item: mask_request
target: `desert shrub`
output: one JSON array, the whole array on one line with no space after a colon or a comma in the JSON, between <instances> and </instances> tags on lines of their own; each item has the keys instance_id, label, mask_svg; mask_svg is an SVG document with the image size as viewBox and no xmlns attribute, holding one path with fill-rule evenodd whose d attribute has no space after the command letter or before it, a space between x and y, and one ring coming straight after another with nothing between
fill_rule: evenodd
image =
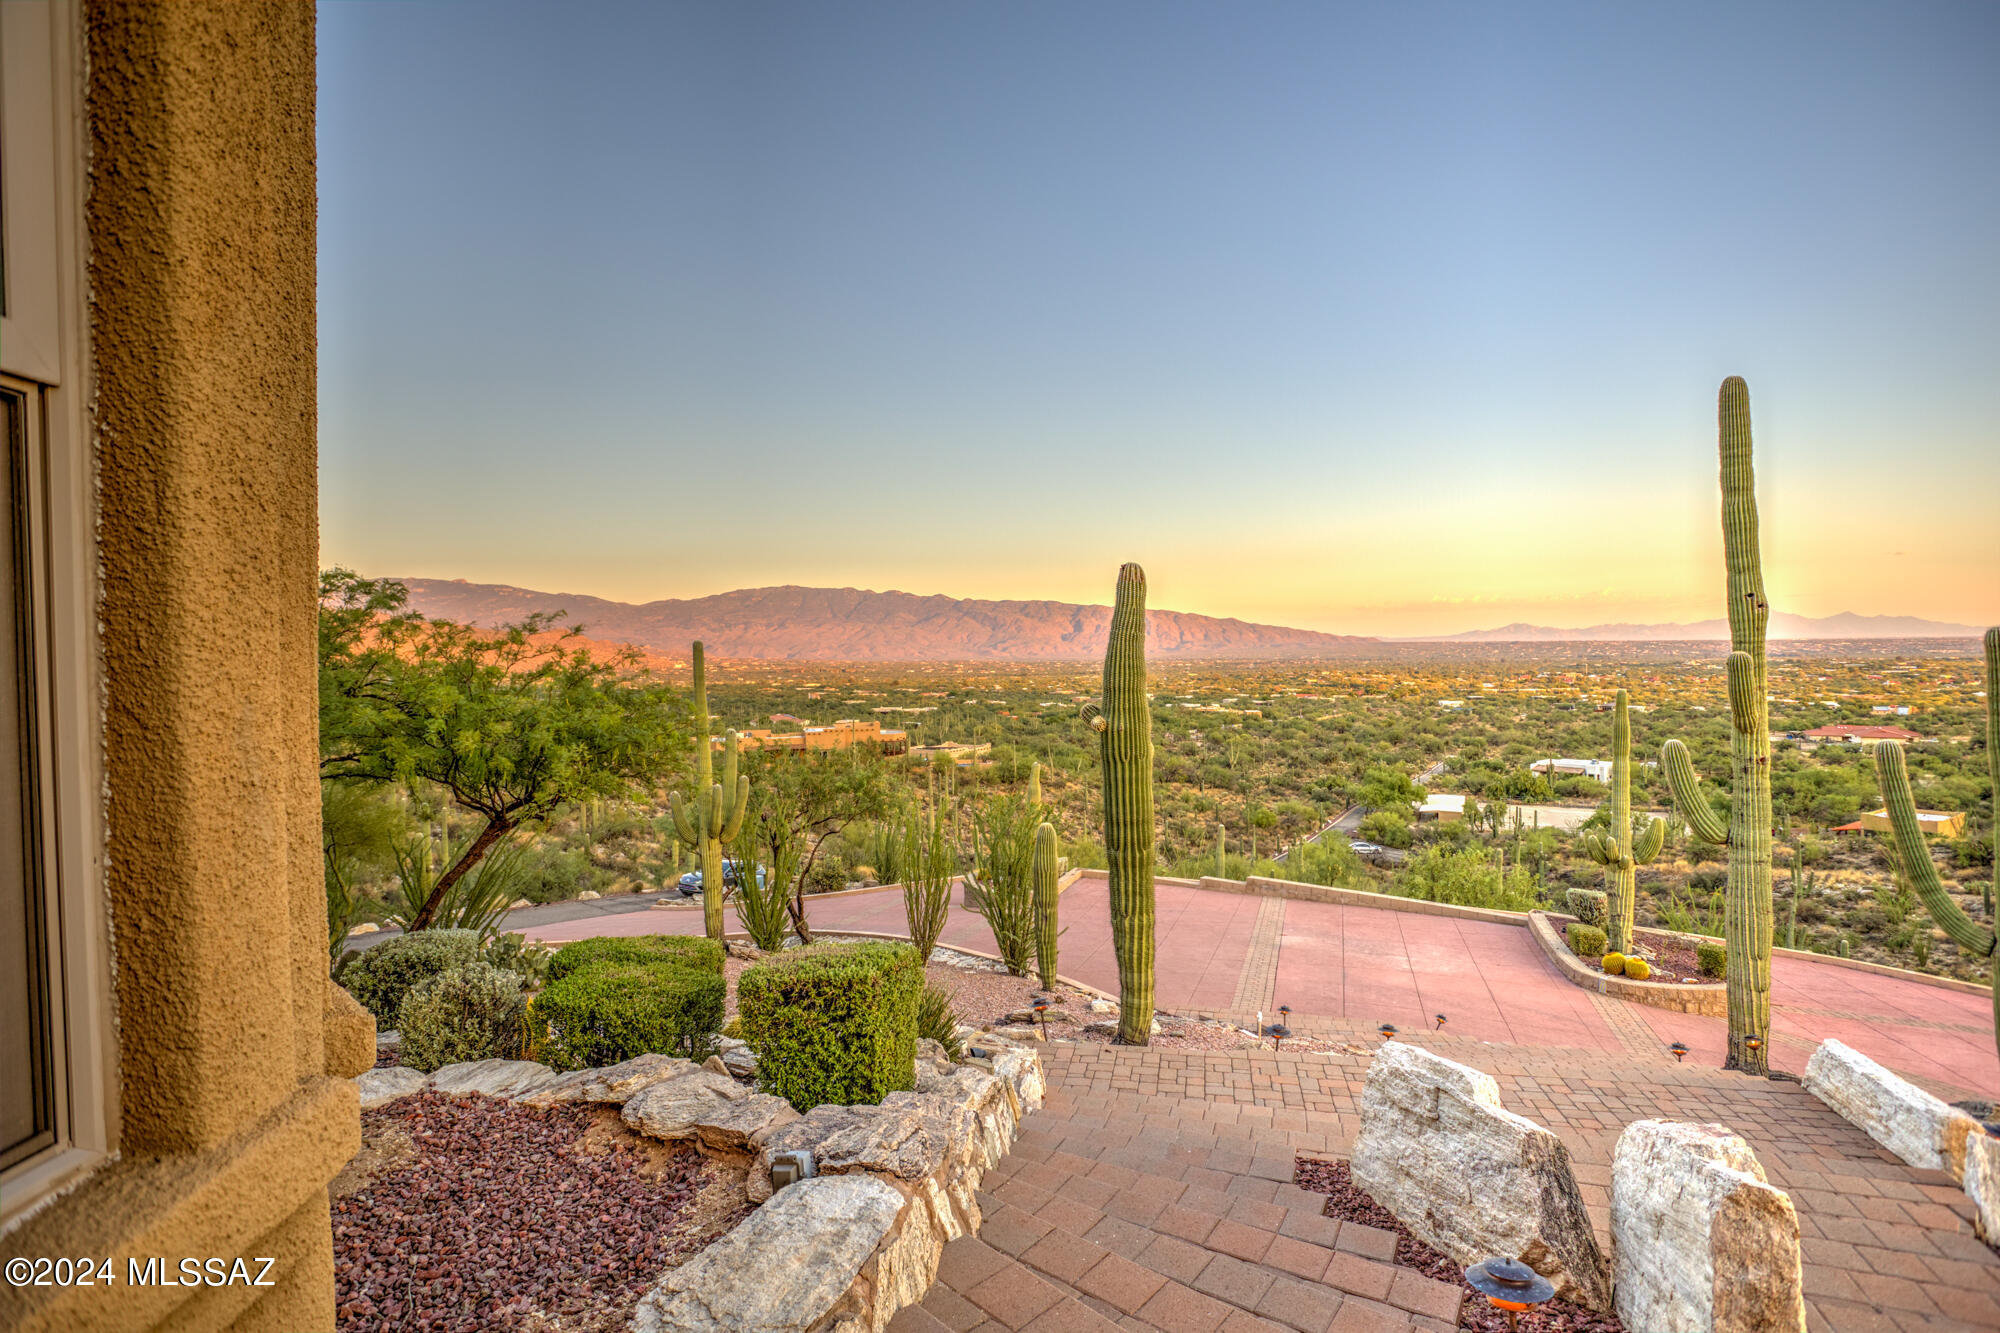
<instances>
[{"instance_id":1,"label":"desert shrub","mask_svg":"<svg viewBox=\"0 0 2000 1333\"><path fill-rule=\"evenodd\" d=\"M482 960L493 967L515 974L524 987L532 988L547 983L549 969L555 950L550 946L530 940L515 932L502 932L485 942L481 952Z\"/></svg>"},{"instance_id":2,"label":"desert shrub","mask_svg":"<svg viewBox=\"0 0 2000 1333\"><path fill-rule=\"evenodd\" d=\"M1567 941L1572 952L1580 957L1600 957L1605 951L1607 940L1605 932L1595 927L1574 921L1567 927Z\"/></svg>"},{"instance_id":3,"label":"desert shrub","mask_svg":"<svg viewBox=\"0 0 2000 1333\"><path fill-rule=\"evenodd\" d=\"M1604 891L1572 888L1565 891L1564 900L1568 911L1584 924L1604 929L1608 920L1608 898Z\"/></svg>"},{"instance_id":4,"label":"desert shrub","mask_svg":"<svg viewBox=\"0 0 2000 1333\"><path fill-rule=\"evenodd\" d=\"M630 937L598 937L571 942L557 950L548 964L547 977L552 984L580 970L601 963L636 965L666 962L720 974L723 970L724 949L720 943L700 936L647 935Z\"/></svg>"},{"instance_id":5,"label":"desert shrub","mask_svg":"<svg viewBox=\"0 0 2000 1333\"><path fill-rule=\"evenodd\" d=\"M1435 844L1409 858L1393 889L1400 896L1458 905L1501 910L1524 911L1534 907L1537 901L1533 877L1518 864L1504 872L1483 848L1454 849Z\"/></svg>"},{"instance_id":6,"label":"desert shrub","mask_svg":"<svg viewBox=\"0 0 2000 1333\"><path fill-rule=\"evenodd\" d=\"M1626 971L1627 963L1627 956L1617 952L1607 952L1602 957L1600 961L1603 972L1609 975L1620 975Z\"/></svg>"},{"instance_id":7,"label":"desert shrub","mask_svg":"<svg viewBox=\"0 0 2000 1333\"><path fill-rule=\"evenodd\" d=\"M541 1031L543 1060L558 1068L572 1069L611 1065L650 1051L700 1060L716 1052L715 1036L722 1027L727 985L720 971L655 959L647 962L598 961L553 981L534 999L532 1024Z\"/></svg>"},{"instance_id":8,"label":"desert shrub","mask_svg":"<svg viewBox=\"0 0 2000 1333\"><path fill-rule=\"evenodd\" d=\"M1697 941L1696 952L1699 969L1702 975L1713 978L1723 976L1726 971L1726 946L1722 943L1710 941Z\"/></svg>"},{"instance_id":9,"label":"desert shrub","mask_svg":"<svg viewBox=\"0 0 2000 1333\"><path fill-rule=\"evenodd\" d=\"M434 929L392 938L361 952L341 970L339 981L376 1017L379 1030L395 1024L405 994L415 985L452 968L476 961L480 951L480 936L473 930Z\"/></svg>"},{"instance_id":10,"label":"desert shrub","mask_svg":"<svg viewBox=\"0 0 2000 1333\"><path fill-rule=\"evenodd\" d=\"M938 1042L949 1058L955 1061L962 1055L962 1045L956 1033L958 1019L953 1006L954 993L944 987L926 982L919 998L917 1013L917 1036Z\"/></svg>"},{"instance_id":11,"label":"desert shrub","mask_svg":"<svg viewBox=\"0 0 2000 1333\"><path fill-rule=\"evenodd\" d=\"M1361 840L1373 842L1386 847L1406 849L1412 845L1413 835L1408 819L1397 810L1376 810L1364 817L1357 828Z\"/></svg>"},{"instance_id":12,"label":"desert shrub","mask_svg":"<svg viewBox=\"0 0 2000 1333\"><path fill-rule=\"evenodd\" d=\"M520 1058L526 1046L528 1005L518 973L474 960L430 977L409 988L401 1002L397 1022L401 1035L401 1062L428 1074L445 1065L469 1061Z\"/></svg>"},{"instance_id":13,"label":"desert shrub","mask_svg":"<svg viewBox=\"0 0 2000 1333\"><path fill-rule=\"evenodd\" d=\"M1687 884L1690 890L1712 891L1726 887L1727 873L1726 869L1715 869L1697 869L1690 872L1687 878Z\"/></svg>"},{"instance_id":14,"label":"desert shrub","mask_svg":"<svg viewBox=\"0 0 2000 1333\"><path fill-rule=\"evenodd\" d=\"M1643 958L1629 957L1624 960L1623 971L1627 977L1636 980L1647 980L1650 975L1650 966Z\"/></svg>"},{"instance_id":15,"label":"desert shrub","mask_svg":"<svg viewBox=\"0 0 2000 1333\"><path fill-rule=\"evenodd\" d=\"M823 1104L876 1104L889 1092L914 1087L914 1055L923 971L915 950L904 943L866 942L820 944L786 952L748 969L739 978L737 991L745 1039L759 1056L759 1088L788 1098L801 1112Z\"/></svg>"}]
</instances>

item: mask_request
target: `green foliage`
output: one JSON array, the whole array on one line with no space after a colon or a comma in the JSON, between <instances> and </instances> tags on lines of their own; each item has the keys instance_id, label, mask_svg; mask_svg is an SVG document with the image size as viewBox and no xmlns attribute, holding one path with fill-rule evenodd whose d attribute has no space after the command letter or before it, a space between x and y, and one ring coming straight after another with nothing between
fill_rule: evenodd
<instances>
[{"instance_id":1,"label":"green foliage","mask_svg":"<svg viewBox=\"0 0 2000 1333\"><path fill-rule=\"evenodd\" d=\"M829 853L829 845L852 824L886 819L905 796L894 774L880 754L864 746L793 754L756 750L744 760L758 798L759 819L783 822L802 848L801 867L788 908L794 930L804 942L812 939L805 906L810 894L845 888L846 870Z\"/></svg>"},{"instance_id":2,"label":"green foliage","mask_svg":"<svg viewBox=\"0 0 2000 1333\"><path fill-rule=\"evenodd\" d=\"M1725 943L1705 940L1696 941L1696 953L1699 970L1703 976L1714 978L1721 977L1726 973L1727 947Z\"/></svg>"},{"instance_id":3,"label":"green foliage","mask_svg":"<svg viewBox=\"0 0 2000 1333\"><path fill-rule=\"evenodd\" d=\"M1575 888L1565 889L1564 900L1568 912L1586 924L1600 928L1606 928L1608 920L1608 895L1602 891Z\"/></svg>"},{"instance_id":4,"label":"green foliage","mask_svg":"<svg viewBox=\"0 0 2000 1333\"><path fill-rule=\"evenodd\" d=\"M668 768L686 743L669 691L641 675L636 652L603 661L571 643L581 630L554 632L558 617L538 616L491 632L408 613L404 588L335 569L321 575L320 636L321 776L388 782L422 781L442 787L461 808L483 817L484 825L434 883L409 925L417 931L431 926L442 897L511 831L546 820L557 808L589 798L638 795Z\"/></svg>"},{"instance_id":5,"label":"green foliage","mask_svg":"<svg viewBox=\"0 0 2000 1333\"><path fill-rule=\"evenodd\" d=\"M1413 833L1409 819L1398 810L1377 810L1363 817L1357 830L1360 840L1373 842L1386 847L1406 849L1413 844Z\"/></svg>"},{"instance_id":6,"label":"green foliage","mask_svg":"<svg viewBox=\"0 0 2000 1333\"><path fill-rule=\"evenodd\" d=\"M1036 924L1036 956L1038 977L1045 990L1057 986L1058 960L1060 879L1059 846L1055 828L1043 821L1037 826L1031 865L1032 894ZM1041 807L1035 805L1036 814L1041 812Z\"/></svg>"},{"instance_id":7,"label":"green foliage","mask_svg":"<svg viewBox=\"0 0 2000 1333\"><path fill-rule=\"evenodd\" d=\"M1101 703L1084 705L1083 718L1098 732L1106 849L1109 862L1109 903L1114 947L1120 980L1120 1042L1135 1045L1148 1045L1154 1011L1155 839L1152 719L1146 676L1146 579L1141 566L1127 562L1119 572L1103 671Z\"/></svg>"},{"instance_id":8,"label":"green foliage","mask_svg":"<svg viewBox=\"0 0 2000 1333\"><path fill-rule=\"evenodd\" d=\"M737 917L757 948L770 952L783 948L790 930L788 908L793 884L799 874L801 855L798 837L781 820L756 818L742 841L741 866L735 900Z\"/></svg>"},{"instance_id":9,"label":"green foliage","mask_svg":"<svg viewBox=\"0 0 2000 1333\"><path fill-rule=\"evenodd\" d=\"M1016 795L988 799L970 816L974 865L965 875L971 898L992 929L999 955L1012 975L1026 976L1036 948L1037 919L1033 877L1034 846L1040 811Z\"/></svg>"},{"instance_id":10,"label":"green foliage","mask_svg":"<svg viewBox=\"0 0 2000 1333\"><path fill-rule=\"evenodd\" d=\"M646 935L623 937L610 936L589 938L565 944L555 952L548 965L547 974L551 984L583 969L600 964L633 965L667 963L723 975L725 951L721 944L702 936Z\"/></svg>"},{"instance_id":11,"label":"green foliage","mask_svg":"<svg viewBox=\"0 0 2000 1333\"><path fill-rule=\"evenodd\" d=\"M1484 847L1451 848L1433 845L1416 853L1406 863L1394 886L1397 895L1443 903L1499 910L1526 911L1536 906L1537 898L1533 877L1518 865L1505 873Z\"/></svg>"},{"instance_id":12,"label":"green foliage","mask_svg":"<svg viewBox=\"0 0 2000 1333\"><path fill-rule=\"evenodd\" d=\"M542 1031L541 1057L554 1068L575 1069L614 1064L651 1051L700 1061L716 1051L715 1036L722 1027L727 987L719 968L713 971L678 960L642 962L598 961L555 979L533 1000L532 1023ZM713 944L701 936L697 942Z\"/></svg>"},{"instance_id":13,"label":"green foliage","mask_svg":"<svg viewBox=\"0 0 2000 1333\"><path fill-rule=\"evenodd\" d=\"M903 895L910 938L920 958L927 963L948 919L956 859L941 820L929 813L913 812L902 822L896 858L902 872Z\"/></svg>"},{"instance_id":14,"label":"green foliage","mask_svg":"<svg viewBox=\"0 0 2000 1333\"><path fill-rule=\"evenodd\" d=\"M379 1030L391 1027L396 1021L404 996L413 986L443 972L479 960L480 937L470 930L437 929L391 938L361 952L342 969L338 979L363 1006L376 1016Z\"/></svg>"},{"instance_id":15,"label":"green foliage","mask_svg":"<svg viewBox=\"0 0 2000 1333\"><path fill-rule=\"evenodd\" d=\"M917 1036L938 1042L950 1060L957 1061L962 1057L962 1044L957 1034L958 1020L954 1007L955 994L942 986L926 982L919 997L917 1013Z\"/></svg>"},{"instance_id":16,"label":"green foliage","mask_svg":"<svg viewBox=\"0 0 2000 1333\"><path fill-rule=\"evenodd\" d=\"M724 770L720 781L714 780L711 715L708 708L703 644L696 640L692 646L692 718L696 755L694 792L685 801L678 790L671 793L670 809L675 832L681 844L698 855L702 872L704 923L706 936L719 942L724 934L723 900L726 888L722 851L723 845L735 841L748 808L751 785L749 776L739 773L740 739L737 731L729 730L724 739Z\"/></svg>"},{"instance_id":17,"label":"green foliage","mask_svg":"<svg viewBox=\"0 0 2000 1333\"><path fill-rule=\"evenodd\" d=\"M530 940L518 933L501 932L486 940L481 951L482 960L496 968L513 973L524 987L533 988L545 984L555 951L551 946Z\"/></svg>"},{"instance_id":18,"label":"green foliage","mask_svg":"<svg viewBox=\"0 0 2000 1333\"><path fill-rule=\"evenodd\" d=\"M738 980L737 992L745 1039L757 1053L760 1089L786 1098L802 1112L823 1104L876 1104L890 1091L913 1089L918 1007L924 981L923 964L912 947L888 942L869 941L854 943L822 943L782 953L746 970Z\"/></svg>"},{"instance_id":19,"label":"green foliage","mask_svg":"<svg viewBox=\"0 0 2000 1333\"><path fill-rule=\"evenodd\" d=\"M329 960L338 959L351 928L367 918L369 902L359 888L362 880L389 867L394 848L409 822L405 813L364 782L326 781L321 783L323 874L327 904Z\"/></svg>"},{"instance_id":20,"label":"green foliage","mask_svg":"<svg viewBox=\"0 0 2000 1333\"><path fill-rule=\"evenodd\" d=\"M401 1034L400 1057L403 1064L427 1073L449 1064L479 1060L520 1058L526 1049L528 1001L524 995L519 974L478 961L462 964L419 982L407 991L399 1008L397 1026Z\"/></svg>"},{"instance_id":21,"label":"green foliage","mask_svg":"<svg viewBox=\"0 0 2000 1333\"><path fill-rule=\"evenodd\" d=\"M1603 930L1577 922L1572 922L1567 926L1566 936L1570 951L1580 957L1598 958L1604 954L1608 937Z\"/></svg>"},{"instance_id":22,"label":"green foliage","mask_svg":"<svg viewBox=\"0 0 2000 1333\"><path fill-rule=\"evenodd\" d=\"M1380 766L1369 769L1354 791L1355 802L1377 813L1398 813L1408 822L1416 806L1424 801L1428 794L1426 789L1416 784L1407 773L1397 768Z\"/></svg>"},{"instance_id":23,"label":"green foliage","mask_svg":"<svg viewBox=\"0 0 2000 1333\"><path fill-rule=\"evenodd\" d=\"M393 846L397 883L388 900L388 919L407 931L418 929L414 924L428 908L431 928L472 930L483 938L493 936L524 883L528 856L520 843L495 842L487 855L442 892L437 887L444 872L455 864L466 848L445 843L440 856L433 860L431 837L420 830Z\"/></svg>"}]
</instances>

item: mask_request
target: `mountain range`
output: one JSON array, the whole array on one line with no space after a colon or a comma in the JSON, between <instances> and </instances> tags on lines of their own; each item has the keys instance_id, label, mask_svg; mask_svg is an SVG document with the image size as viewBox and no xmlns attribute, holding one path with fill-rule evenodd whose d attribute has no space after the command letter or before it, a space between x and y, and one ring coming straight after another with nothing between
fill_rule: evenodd
<instances>
[{"instance_id":1,"label":"mountain range","mask_svg":"<svg viewBox=\"0 0 2000 1333\"><path fill-rule=\"evenodd\" d=\"M494 627L537 613L565 612L569 625L582 626L591 638L677 655L698 638L715 657L756 660L863 661L1089 660L1102 658L1111 608L1050 601L981 600L862 590L784 586L738 590L701 598L629 604L590 596L453 580L409 578L410 606L428 616ZM1721 620L1681 624L1607 624L1575 629L1519 624L1463 633L1399 640L1332 634L1157 609L1150 611L1148 655L1157 660L1257 660L1397 656L1400 643L1727 640L1727 627ZM1771 619L1772 639L1867 639L1979 636L1973 627L1906 617L1842 614L1818 619L1777 613Z\"/></svg>"}]
</instances>

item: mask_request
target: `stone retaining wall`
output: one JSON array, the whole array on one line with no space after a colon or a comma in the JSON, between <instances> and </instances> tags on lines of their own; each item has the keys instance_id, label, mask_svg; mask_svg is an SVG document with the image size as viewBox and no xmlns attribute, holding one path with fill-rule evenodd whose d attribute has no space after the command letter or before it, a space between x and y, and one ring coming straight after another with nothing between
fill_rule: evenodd
<instances>
[{"instance_id":1,"label":"stone retaining wall","mask_svg":"<svg viewBox=\"0 0 2000 1333\"><path fill-rule=\"evenodd\" d=\"M1528 913L1528 927L1539 946L1567 980L1580 987L1629 1001L1679 1012L1716 1017L1727 1017L1727 987L1719 983L1708 984L1644 981L1608 975L1587 966L1571 952L1544 912Z\"/></svg>"}]
</instances>

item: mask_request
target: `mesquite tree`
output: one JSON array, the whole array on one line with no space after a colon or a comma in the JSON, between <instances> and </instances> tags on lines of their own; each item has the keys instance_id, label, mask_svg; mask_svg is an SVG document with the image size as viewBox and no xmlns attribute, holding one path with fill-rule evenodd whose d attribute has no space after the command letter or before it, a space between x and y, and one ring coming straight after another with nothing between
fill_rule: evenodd
<instances>
[{"instance_id":1,"label":"mesquite tree","mask_svg":"<svg viewBox=\"0 0 2000 1333\"><path fill-rule=\"evenodd\" d=\"M1725 913L1728 1067L1764 1075L1770 1039L1771 950L1773 941L1771 768L1765 645L1769 608L1761 569L1747 385L1740 377L1729 377L1721 386L1718 403L1718 443L1731 651L1726 663L1731 723L1732 786L1728 823L1717 817L1701 789L1686 747L1676 739L1665 743L1661 762L1677 806L1699 839L1729 848ZM1764 1043L1753 1051L1745 1040L1754 1034Z\"/></svg>"}]
</instances>

